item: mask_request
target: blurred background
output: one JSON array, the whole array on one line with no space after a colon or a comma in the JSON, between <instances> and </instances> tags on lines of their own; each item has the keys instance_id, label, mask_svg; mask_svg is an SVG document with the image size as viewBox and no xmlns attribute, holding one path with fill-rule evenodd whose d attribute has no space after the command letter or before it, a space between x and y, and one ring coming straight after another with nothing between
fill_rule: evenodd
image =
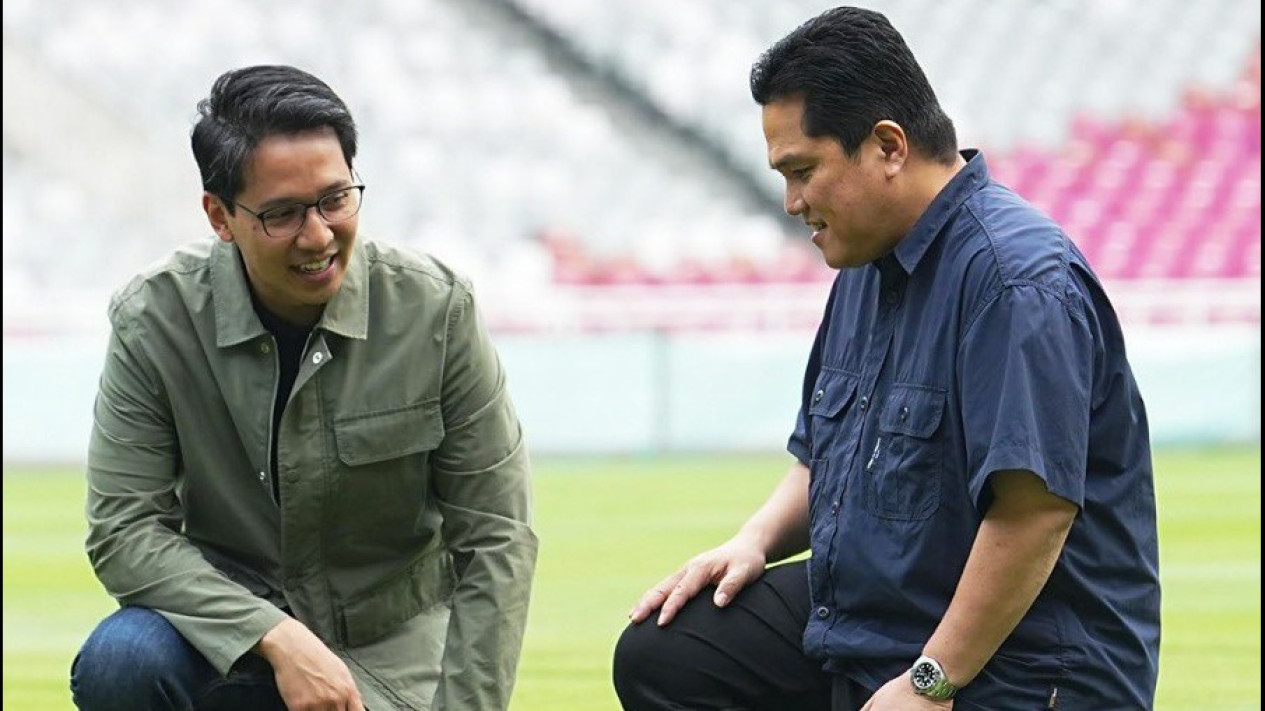
<instances>
[{"instance_id":1,"label":"blurred background","mask_svg":"<svg viewBox=\"0 0 1265 711\"><path fill-rule=\"evenodd\" d=\"M44 618L11 635L10 566L70 547L74 570L62 586L31 587L33 608L75 585L99 599L79 554L80 494L71 471L82 461L107 330L106 299L127 277L187 240L209 237L188 138L196 105L222 70L254 63L293 63L322 77L347 101L362 130L358 170L368 186L361 233L430 251L473 277L533 449L542 458L541 497L571 487L629 485L631 496L682 496L677 475L781 452L795 418L800 377L831 279L802 225L783 214L780 178L767 167L759 113L746 88L750 64L766 46L833 3L796 0L394 0L279 2L248 0L6 0L3 6L3 448L5 483L5 695L23 674L56 678L90 615L75 617L52 642L31 642L56 624ZM1249 505L1231 541L1259 532L1261 213L1260 9L1255 0L887 0L863 4L888 14L921 61L966 146L982 147L995 175L1062 222L1102 277L1120 313L1160 451L1231 453L1235 474L1193 489ZM1255 619L1246 659L1259 669L1259 542L1225 572L1255 601L1230 626ZM682 544L608 592L619 607L694 550ZM715 529L681 528L711 546L750 511L738 506L716 514ZM625 478L552 476L554 469L602 472L633 461L645 472ZM785 464L780 459L753 480L748 504L761 500ZM543 708L589 708L572 697L537 691ZM40 521L71 525L70 537L39 539ZM597 526L625 516L634 536L636 512L614 504ZM69 518L45 517L35 500L65 504ZM701 473L712 498L734 480ZM554 669L534 649L530 632L527 669ZM10 537L10 511L35 527ZM1219 497L1194 518L1225 515ZM58 492L38 488L50 466ZM1190 476L1212 476L1194 459Z\"/></svg>"},{"instance_id":2,"label":"blurred background","mask_svg":"<svg viewBox=\"0 0 1265 711\"><path fill-rule=\"evenodd\" d=\"M254 63L294 63L326 79L349 103L363 134L358 169L368 185L362 228L367 234L429 250L472 276L508 365L517 400L538 452L634 452L780 448L793 421L800 374L830 279L803 226L783 214L780 178L767 167L759 113L747 90L748 67L763 48L829 4L814 1L646 0L389 0L336 2L10 0L4 4L4 454L6 461L81 457L104 337L107 295L127 277L184 241L209 237L188 138L197 102L224 69ZM875 3L904 33L958 127L962 145L982 147L996 175L1064 223L1106 283L1124 319L1158 441L1260 440L1260 11L1254 0L1035 0L1022 2L889 0Z\"/></svg>"}]
</instances>

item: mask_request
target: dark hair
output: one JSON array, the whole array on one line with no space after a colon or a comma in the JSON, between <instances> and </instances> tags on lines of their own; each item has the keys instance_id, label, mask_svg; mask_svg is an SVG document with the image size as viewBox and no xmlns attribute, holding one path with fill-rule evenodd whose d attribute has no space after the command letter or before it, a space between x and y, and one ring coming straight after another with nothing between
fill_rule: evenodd
<instances>
[{"instance_id":1,"label":"dark hair","mask_svg":"<svg viewBox=\"0 0 1265 711\"><path fill-rule=\"evenodd\" d=\"M357 131L354 120L342 99L323 80L295 67L280 65L261 65L229 70L216 79L208 97L198 102L199 117L191 132L192 149L199 169L204 190L223 199L231 213L232 202L243 187L245 167L258 143L269 135L299 133L328 126L335 130L349 169L357 151Z\"/></svg>"},{"instance_id":2,"label":"dark hair","mask_svg":"<svg viewBox=\"0 0 1265 711\"><path fill-rule=\"evenodd\" d=\"M783 98L801 97L804 103L803 132L810 137L830 136L838 139L846 155L853 156L878 121L888 119L902 126L913 148L934 161L950 164L957 158L957 140L953 124L940 106L930 83L902 36L881 13L854 7L837 7L805 22L762 54L751 69L750 86L753 99L762 106Z\"/></svg>"}]
</instances>

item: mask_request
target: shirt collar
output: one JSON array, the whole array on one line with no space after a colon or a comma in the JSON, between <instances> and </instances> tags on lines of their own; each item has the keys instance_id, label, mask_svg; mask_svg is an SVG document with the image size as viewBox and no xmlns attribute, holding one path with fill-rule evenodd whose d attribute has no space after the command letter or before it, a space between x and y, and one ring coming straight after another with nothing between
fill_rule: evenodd
<instances>
[{"instance_id":1,"label":"shirt collar","mask_svg":"<svg viewBox=\"0 0 1265 711\"><path fill-rule=\"evenodd\" d=\"M230 347L264 335L266 330L252 306L247 276L236 245L218 240L212 251L210 262L210 279L214 304L218 347ZM315 327L349 338L363 339L367 337L369 298L368 266L359 249L354 249L339 291L328 303Z\"/></svg>"},{"instance_id":2,"label":"shirt collar","mask_svg":"<svg viewBox=\"0 0 1265 711\"><path fill-rule=\"evenodd\" d=\"M951 217L957 212L963 202L991 179L983 154L977 149L967 149L960 152L967 163L945 186L937 195L915 224L911 231L898 243L892 253L906 273L912 273Z\"/></svg>"}]
</instances>

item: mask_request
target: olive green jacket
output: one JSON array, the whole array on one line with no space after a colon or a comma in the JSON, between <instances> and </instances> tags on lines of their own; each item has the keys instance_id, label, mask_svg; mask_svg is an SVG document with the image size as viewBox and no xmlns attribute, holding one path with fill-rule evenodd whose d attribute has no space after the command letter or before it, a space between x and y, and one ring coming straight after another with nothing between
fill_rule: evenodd
<instances>
[{"instance_id":1,"label":"olive green jacket","mask_svg":"<svg viewBox=\"0 0 1265 711\"><path fill-rule=\"evenodd\" d=\"M486 711L507 708L518 663L538 545L530 524L529 460L499 359L481 323L469 284L436 260L361 239L342 284L313 331L277 432L270 426L278 375L277 348L253 309L237 247L214 239L194 244L132 281L112 298L109 314L113 329L96 404L88 458L87 553L101 582L121 604L152 608L163 614L223 674L291 611L347 663L370 710L427 709ZM278 442L277 471L270 469L270 440ZM273 495L273 477L279 481L280 505Z\"/></svg>"}]
</instances>

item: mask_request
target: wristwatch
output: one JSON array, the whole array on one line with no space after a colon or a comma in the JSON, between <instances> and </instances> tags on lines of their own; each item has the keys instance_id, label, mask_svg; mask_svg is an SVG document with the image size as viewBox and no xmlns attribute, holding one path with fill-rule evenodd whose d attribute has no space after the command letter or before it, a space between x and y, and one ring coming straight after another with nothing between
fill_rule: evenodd
<instances>
[{"instance_id":1,"label":"wristwatch","mask_svg":"<svg viewBox=\"0 0 1265 711\"><path fill-rule=\"evenodd\" d=\"M949 682L940 664L934 658L924 655L917 659L909 671L911 685L915 693L931 699L940 701L952 699L958 689L953 684Z\"/></svg>"}]
</instances>

